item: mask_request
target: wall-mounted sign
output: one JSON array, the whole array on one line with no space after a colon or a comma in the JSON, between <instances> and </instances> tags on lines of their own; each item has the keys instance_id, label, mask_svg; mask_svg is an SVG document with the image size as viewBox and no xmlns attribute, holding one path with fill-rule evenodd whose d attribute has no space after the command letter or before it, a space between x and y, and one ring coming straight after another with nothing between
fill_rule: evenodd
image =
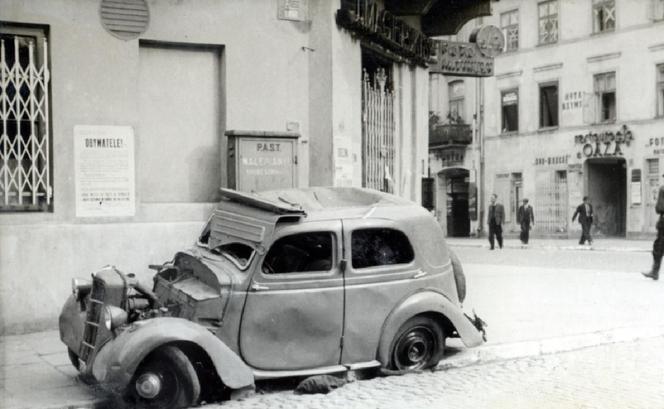
<instances>
[{"instance_id":1,"label":"wall-mounted sign","mask_svg":"<svg viewBox=\"0 0 664 409\"><path fill-rule=\"evenodd\" d=\"M430 66L430 73L437 73L449 75L462 76L484 77L493 76L494 70L494 62L493 58L484 55L477 43L457 42L441 40L435 40L435 50L436 62Z\"/></svg>"},{"instance_id":2,"label":"wall-mounted sign","mask_svg":"<svg viewBox=\"0 0 664 409\"><path fill-rule=\"evenodd\" d=\"M278 13L277 18L281 20L302 21L306 21L307 19L308 0L278 0Z\"/></svg>"},{"instance_id":3,"label":"wall-mounted sign","mask_svg":"<svg viewBox=\"0 0 664 409\"><path fill-rule=\"evenodd\" d=\"M88 126L76 125L74 129L74 156L75 178L76 217L114 217L133 216L135 212L134 136L132 128L127 126Z\"/></svg>"},{"instance_id":4,"label":"wall-mounted sign","mask_svg":"<svg viewBox=\"0 0 664 409\"><path fill-rule=\"evenodd\" d=\"M652 138L649 138L649 142L647 146L650 147L654 147L653 152L654 155L664 155L664 137L656 137Z\"/></svg>"},{"instance_id":5,"label":"wall-mounted sign","mask_svg":"<svg viewBox=\"0 0 664 409\"><path fill-rule=\"evenodd\" d=\"M581 134L575 135L575 144L581 146L581 150L577 154L577 158L606 157L610 157L623 156L622 147L629 146L634 136L625 124L617 131L588 132L587 134Z\"/></svg>"},{"instance_id":6,"label":"wall-mounted sign","mask_svg":"<svg viewBox=\"0 0 664 409\"><path fill-rule=\"evenodd\" d=\"M342 2L344 6L336 12L336 21L338 25L369 41L380 45L400 56L408 59L419 65L426 66L432 56L433 48L433 40L420 31L412 27L386 10L379 10L378 3L372 0L360 0L351 2Z\"/></svg>"},{"instance_id":7,"label":"wall-mounted sign","mask_svg":"<svg viewBox=\"0 0 664 409\"><path fill-rule=\"evenodd\" d=\"M569 159L570 155L557 155L559 156L537 157L536 156L534 164L537 166L566 165Z\"/></svg>"},{"instance_id":8,"label":"wall-mounted sign","mask_svg":"<svg viewBox=\"0 0 664 409\"><path fill-rule=\"evenodd\" d=\"M584 93L580 91L575 91L571 92L565 92L563 96L562 107L561 105L563 111L568 110L574 110L583 108Z\"/></svg>"}]
</instances>

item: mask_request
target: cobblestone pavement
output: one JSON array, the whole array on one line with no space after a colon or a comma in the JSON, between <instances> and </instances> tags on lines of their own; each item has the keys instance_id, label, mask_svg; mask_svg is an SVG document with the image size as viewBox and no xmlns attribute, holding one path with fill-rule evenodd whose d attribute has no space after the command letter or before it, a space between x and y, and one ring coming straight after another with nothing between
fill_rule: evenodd
<instances>
[{"instance_id":1,"label":"cobblestone pavement","mask_svg":"<svg viewBox=\"0 0 664 409\"><path fill-rule=\"evenodd\" d=\"M242 409L255 408L312 408L316 409L335 408L412 408L533 409L629 409L636 408L651 409L664 408L664 337L634 342L607 345L569 352L441 371L356 381L326 395L296 395L290 390L258 394L242 401L224 402L222 406L209 404L206 408Z\"/></svg>"}]
</instances>

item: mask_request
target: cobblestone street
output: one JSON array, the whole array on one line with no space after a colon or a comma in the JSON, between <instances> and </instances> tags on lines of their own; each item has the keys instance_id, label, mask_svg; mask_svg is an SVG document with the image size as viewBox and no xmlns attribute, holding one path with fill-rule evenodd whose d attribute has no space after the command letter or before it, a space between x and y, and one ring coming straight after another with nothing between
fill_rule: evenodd
<instances>
[{"instance_id":1,"label":"cobblestone street","mask_svg":"<svg viewBox=\"0 0 664 409\"><path fill-rule=\"evenodd\" d=\"M456 408L491 409L508 408L512 409L551 408L597 409L630 408L654 409L664 407L664 356L660 353L664 348L664 337L635 342L607 345L570 352L434 372L356 381L326 395L296 395L290 390L256 395L243 401L225 402L223 406L209 404L206 408L377 408Z\"/></svg>"}]
</instances>

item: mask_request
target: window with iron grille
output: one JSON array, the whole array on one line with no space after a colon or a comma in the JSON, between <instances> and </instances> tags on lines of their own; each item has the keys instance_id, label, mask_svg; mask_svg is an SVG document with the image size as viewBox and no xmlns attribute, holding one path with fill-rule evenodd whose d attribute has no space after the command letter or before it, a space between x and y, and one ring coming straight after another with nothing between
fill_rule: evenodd
<instances>
[{"instance_id":1,"label":"window with iron grille","mask_svg":"<svg viewBox=\"0 0 664 409\"><path fill-rule=\"evenodd\" d=\"M613 122L616 118L616 97L615 76L615 72L610 72L608 73L598 74L594 76L594 88L598 110L597 111L598 115L597 122Z\"/></svg>"},{"instance_id":2,"label":"window with iron grille","mask_svg":"<svg viewBox=\"0 0 664 409\"><path fill-rule=\"evenodd\" d=\"M503 91L501 94L502 118L502 132L505 133L518 131L518 89L510 89L512 90Z\"/></svg>"},{"instance_id":3,"label":"window with iron grille","mask_svg":"<svg viewBox=\"0 0 664 409\"><path fill-rule=\"evenodd\" d=\"M539 27L539 44L546 44L558 42L558 4L557 0L546 1L538 3Z\"/></svg>"},{"instance_id":4,"label":"window with iron grille","mask_svg":"<svg viewBox=\"0 0 664 409\"><path fill-rule=\"evenodd\" d=\"M558 126L558 83L549 83L540 85L539 93L540 95L540 128L553 127Z\"/></svg>"},{"instance_id":5,"label":"window with iron grille","mask_svg":"<svg viewBox=\"0 0 664 409\"><path fill-rule=\"evenodd\" d=\"M664 64L658 64L656 68L657 74L657 116L664 116Z\"/></svg>"},{"instance_id":6,"label":"window with iron grille","mask_svg":"<svg viewBox=\"0 0 664 409\"><path fill-rule=\"evenodd\" d=\"M500 18L502 31L506 40L505 47L505 51L513 51L518 49L519 45L519 33L518 14L518 10L513 10L501 14Z\"/></svg>"},{"instance_id":7,"label":"window with iron grille","mask_svg":"<svg viewBox=\"0 0 664 409\"><path fill-rule=\"evenodd\" d=\"M593 0L593 29L595 33L607 31L612 31L615 29L616 17L615 0Z\"/></svg>"},{"instance_id":8,"label":"window with iron grille","mask_svg":"<svg viewBox=\"0 0 664 409\"><path fill-rule=\"evenodd\" d=\"M448 83L449 107L449 115L448 120L452 123L465 123L465 84L463 80L459 80Z\"/></svg>"},{"instance_id":9,"label":"window with iron grille","mask_svg":"<svg viewBox=\"0 0 664 409\"><path fill-rule=\"evenodd\" d=\"M653 2L653 15L652 17L655 21L664 19L664 0L652 0Z\"/></svg>"},{"instance_id":10,"label":"window with iron grille","mask_svg":"<svg viewBox=\"0 0 664 409\"><path fill-rule=\"evenodd\" d=\"M48 211L52 209L51 169L49 107L50 102L49 89L48 44L45 30L31 27L25 27L3 24L0 35L0 211Z\"/></svg>"}]
</instances>

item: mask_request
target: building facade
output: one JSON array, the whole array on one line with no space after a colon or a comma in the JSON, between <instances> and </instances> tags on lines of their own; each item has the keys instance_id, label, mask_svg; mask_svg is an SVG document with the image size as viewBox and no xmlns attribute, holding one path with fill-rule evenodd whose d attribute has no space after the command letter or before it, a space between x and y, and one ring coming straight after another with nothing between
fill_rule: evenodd
<instances>
[{"instance_id":1,"label":"building facade","mask_svg":"<svg viewBox=\"0 0 664 409\"><path fill-rule=\"evenodd\" d=\"M506 209L506 232L517 232L516 211L523 198L528 198L535 209L535 234L565 237L576 236L580 230L578 223L570 221L574 211L584 196L588 196L595 209L593 233L598 236L636 237L653 236L657 219L654 206L664 170L664 151L661 146L664 127L664 2L660 0L635 1L629 0L565 0L529 1L506 0L492 3L492 16L485 18L484 23L496 25L502 29L506 39L505 51L495 59L495 76L481 80L478 97L473 100L479 117L484 170L475 165L485 197L495 192ZM462 166L473 170L472 155L467 155Z\"/></svg>"},{"instance_id":2,"label":"building facade","mask_svg":"<svg viewBox=\"0 0 664 409\"><path fill-rule=\"evenodd\" d=\"M249 191L275 187L323 185L372 187L420 202L422 178L427 176L428 107L428 47L430 36L450 33L474 15L486 14L489 1L439 2L289 0L229 1L0 0L0 34L2 42L0 173L0 333L16 333L55 326L60 307L69 292L71 277L85 277L108 263L149 282L151 275L146 266L168 260L176 250L191 246L219 197L219 188L229 186Z\"/></svg>"}]
</instances>

